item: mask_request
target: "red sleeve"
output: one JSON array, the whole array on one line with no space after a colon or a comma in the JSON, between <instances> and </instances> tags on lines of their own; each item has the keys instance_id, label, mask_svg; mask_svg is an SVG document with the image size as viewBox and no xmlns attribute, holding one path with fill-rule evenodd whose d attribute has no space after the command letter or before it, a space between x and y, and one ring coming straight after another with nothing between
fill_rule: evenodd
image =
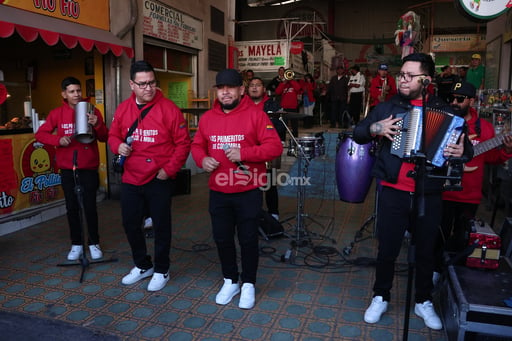
<instances>
[{"instance_id":1,"label":"red sleeve","mask_svg":"<svg viewBox=\"0 0 512 341\"><path fill-rule=\"evenodd\" d=\"M178 172L182 167L185 163L187 158L190 151L190 136L188 130L187 124L185 120L184 116L180 110L176 107L174 108L175 118L171 124L173 142L175 146L173 153L168 162L162 167L168 176L174 178Z\"/></svg>"},{"instance_id":2,"label":"red sleeve","mask_svg":"<svg viewBox=\"0 0 512 341\"><path fill-rule=\"evenodd\" d=\"M60 107L51 111L47 117L45 123L39 127L35 135L36 140L46 145L50 145L60 147L60 140L61 136L54 134L54 131L59 130L57 129L59 122L59 113Z\"/></svg>"},{"instance_id":3,"label":"red sleeve","mask_svg":"<svg viewBox=\"0 0 512 341\"><path fill-rule=\"evenodd\" d=\"M94 112L98 119L97 122L96 126L93 127L95 132L96 136L97 139L102 142L107 142L108 138L108 129L103 119L101 112L97 109L95 107Z\"/></svg>"},{"instance_id":4,"label":"red sleeve","mask_svg":"<svg viewBox=\"0 0 512 341\"><path fill-rule=\"evenodd\" d=\"M191 149L192 156L195 162L198 167L202 168L202 162L204 158L208 156L208 141L203 135L201 127L201 124L205 122L208 118L203 116L199 122L199 126L195 134L192 142Z\"/></svg>"},{"instance_id":5,"label":"red sleeve","mask_svg":"<svg viewBox=\"0 0 512 341\"><path fill-rule=\"evenodd\" d=\"M277 95L281 95L283 93L285 82L280 82L275 91L275 92Z\"/></svg>"}]
</instances>

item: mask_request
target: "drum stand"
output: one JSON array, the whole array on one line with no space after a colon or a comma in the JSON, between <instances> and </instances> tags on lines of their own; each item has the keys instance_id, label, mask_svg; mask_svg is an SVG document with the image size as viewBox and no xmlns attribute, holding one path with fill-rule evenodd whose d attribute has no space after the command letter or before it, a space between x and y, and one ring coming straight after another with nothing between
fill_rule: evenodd
<instances>
[{"instance_id":1,"label":"drum stand","mask_svg":"<svg viewBox=\"0 0 512 341\"><path fill-rule=\"evenodd\" d=\"M292 260L293 254L293 250L297 250L297 248L312 245L311 236L318 236L317 234L307 231L305 224L305 219L308 218L315 223L325 228L322 224L311 217L304 212L305 201L306 197L306 188L303 181L307 178L307 173L310 160L306 155L303 147L296 139L282 118L281 116L280 118L295 144L297 149L298 164L297 185L297 214L280 222L283 223L296 219L295 230L295 235L291 235L286 232L283 234L291 239L291 248L287 250L283 257L283 261Z\"/></svg>"}]
</instances>

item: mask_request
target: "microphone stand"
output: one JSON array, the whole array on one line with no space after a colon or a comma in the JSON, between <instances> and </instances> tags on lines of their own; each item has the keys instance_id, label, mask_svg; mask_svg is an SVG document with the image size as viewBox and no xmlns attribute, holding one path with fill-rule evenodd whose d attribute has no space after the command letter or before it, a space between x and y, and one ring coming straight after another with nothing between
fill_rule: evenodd
<instances>
[{"instance_id":1,"label":"microphone stand","mask_svg":"<svg viewBox=\"0 0 512 341\"><path fill-rule=\"evenodd\" d=\"M423 152L426 145L426 120L425 115L426 99L428 80L422 80L422 95L421 120L421 126L422 132L420 146L418 151L413 151L411 154L414 159L416 166L413 174L407 174L415 179L415 188L413 208L413 214L416 214L415 222L417 226L419 220L424 219L425 213L425 193L424 193L426 174L426 154ZM416 226L411 226L411 239L408 251L408 277L405 303L404 326L402 341L407 341L408 339L409 322L410 314L410 305L412 297L412 289L416 256Z\"/></svg>"},{"instance_id":2,"label":"microphone stand","mask_svg":"<svg viewBox=\"0 0 512 341\"><path fill-rule=\"evenodd\" d=\"M81 283L83 282L84 274L87 267L91 264L98 263L117 262L118 259L113 258L95 261L89 261L86 255L87 241L84 225L84 215L85 209L83 197L83 188L80 184L79 176L77 170L78 165L77 162L77 157L78 151L74 149L73 160L73 169L72 167L74 182L74 192L76 196L79 207L78 213L79 217L81 231L82 237L82 252L79 263L61 263L56 266L71 266L82 265L81 273L79 281Z\"/></svg>"}]
</instances>

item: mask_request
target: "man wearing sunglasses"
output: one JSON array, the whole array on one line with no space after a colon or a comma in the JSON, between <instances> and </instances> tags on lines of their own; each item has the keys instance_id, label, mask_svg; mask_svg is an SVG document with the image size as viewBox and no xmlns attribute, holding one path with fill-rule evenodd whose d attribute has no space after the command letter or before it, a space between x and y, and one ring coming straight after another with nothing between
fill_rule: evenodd
<instances>
[{"instance_id":1,"label":"man wearing sunglasses","mask_svg":"<svg viewBox=\"0 0 512 341\"><path fill-rule=\"evenodd\" d=\"M473 159L465 164L464 173L462 179L462 191L449 191L443 192L443 201L442 230L438 244L438 263L436 267L436 272L442 273L444 266L442 262L443 251L459 252L464 250L467 246L467 232L469 227L469 219L474 218L482 198L482 188L484 176L484 164L500 164L512 157L512 138L509 132L501 138L502 146L492 149L479 155L475 155ZM475 86L468 82L458 82L453 85L449 98L450 104L455 113L465 119L468 126L468 135L474 146L495 137L495 131L493 125L485 119L479 118L477 110L473 106L476 94Z\"/></svg>"},{"instance_id":2,"label":"man wearing sunglasses","mask_svg":"<svg viewBox=\"0 0 512 341\"><path fill-rule=\"evenodd\" d=\"M364 321L368 323L376 323L387 310L390 301L395 269L395 263L401 249L403 238L407 228L411 231L416 248L415 257L415 314L422 318L427 327L438 330L442 328L442 323L433 307L431 293L433 286L432 279L435 260L435 244L441 217L441 193L444 180L428 178L424 180L424 215L418 215L417 198L415 194L416 182L411 174L415 169L414 161L399 157L391 153L392 142L399 133L398 114L409 113L413 106L419 107L423 106L423 93L427 94L425 108L453 113L449 105L444 101L428 92L426 88L432 80L435 70L434 63L431 56L423 53L413 53L403 58L403 63L398 79L398 93L389 100L378 104L354 129L354 141L360 144L365 144L376 138L380 138L381 146L372 173L379 180L382 187L379 196L377 212L377 236L379 242L372 302L364 314ZM444 156L461 157L465 154L469 159L472 155L472 149L469 141L463 133L458 144L448 144L444 151ZM434 167L433 173L437 175L446 175L446 167L439 168Z\"/></svg>"}]
</instances>

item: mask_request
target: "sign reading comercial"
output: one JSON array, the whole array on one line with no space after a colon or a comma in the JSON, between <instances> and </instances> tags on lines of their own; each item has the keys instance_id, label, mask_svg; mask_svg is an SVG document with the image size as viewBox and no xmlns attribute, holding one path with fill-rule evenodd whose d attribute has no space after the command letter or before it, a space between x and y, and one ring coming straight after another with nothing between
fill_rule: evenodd
<instances>
[{"instance_id":1,"label":"sign reading comercial","mask_svg":"<svg viewBox=\"0 0 512 341\"><path fill-rule=\"evenodd\" d=\"M289 61L287 60L288 56L288 43L284 40L269 40L267 41L239 41L235 42L235 45L238 49L238 66L240 70L251 69L255 71L265 71L270 70L274 71L281 66L288 67Z\"/></svg>"},{"instance_id":2,"label":"sign reading comercial","mask_svg":"<svg viewBox=\"0 0 512 341\"><path fill-rule=\"evenodd\" d=\"M144 35L154 37L159 39L194 48L201 50L203 49L203 25L201 21L191 17L170 7L151 0L145 0L143 3L143 14L144 18L143 31Z\"/></svg>"},{"instance_id":3,"label":"sign reading comercial","mask_svg":"<svg viewBox=\"0 0 512 341\"><path fill-rule=\"evenodd\" d=\"M431 52L454 52L477 51L485 51L486 45L485 35L473 34L455 34L451 35L432 35Z\"/></svg>"}]
</instances>

